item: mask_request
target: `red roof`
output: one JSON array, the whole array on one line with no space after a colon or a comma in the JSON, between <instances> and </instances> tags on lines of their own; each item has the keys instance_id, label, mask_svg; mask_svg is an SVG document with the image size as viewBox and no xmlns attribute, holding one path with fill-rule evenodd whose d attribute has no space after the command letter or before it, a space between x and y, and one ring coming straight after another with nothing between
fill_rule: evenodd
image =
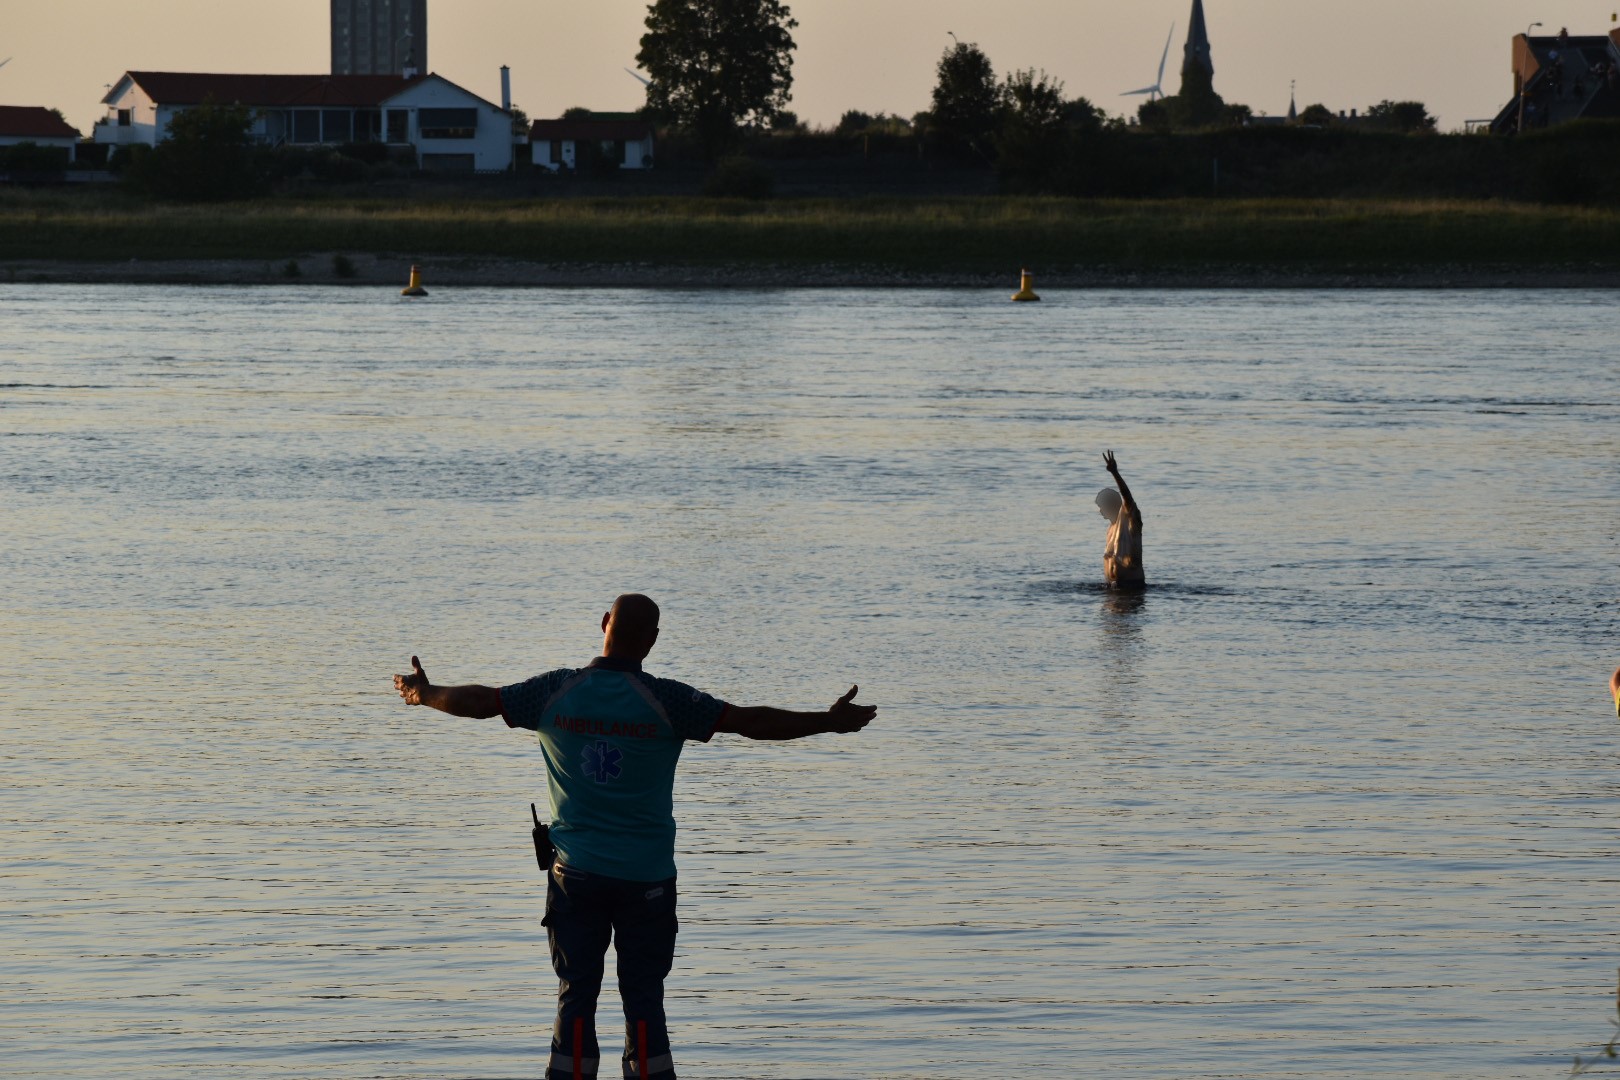
<instances>
[{"instance_id":1,"label":"red roof","mask_svg":"<svg viewBox=\"0 0 1620 1080\"><path fill-rule=\"evenodd\" d=\"M653 128L644 121L631 120L581 118L570 119L536 120L531 124L530 141L546 140L612 141L623 140L630 141L644 139L652 136Z\"/></svg>"},{"instance_id":2,"label":"red roof","mask_svg":"<svg viewBox=\"0 0 1620 1080\"><path fill-rule=\"evenodd\" d=\"M396 75L271 75L150 72L131 71L126 74L156 103L168 105L196 105L211 97L217 102L256 106L315 106L354 107L377 106L415 82Z\"/></svg>"},{"instance_id":3,"label":"red roof","mask_svg":"<svg viewBox=\"0 0 1620 1080\"><path fill-rule=\"evenodd\" d=\"M0 136L11 137L52 138L80 138L79 132L45 107L0 106Z\"/></svg>"}]
</instances>

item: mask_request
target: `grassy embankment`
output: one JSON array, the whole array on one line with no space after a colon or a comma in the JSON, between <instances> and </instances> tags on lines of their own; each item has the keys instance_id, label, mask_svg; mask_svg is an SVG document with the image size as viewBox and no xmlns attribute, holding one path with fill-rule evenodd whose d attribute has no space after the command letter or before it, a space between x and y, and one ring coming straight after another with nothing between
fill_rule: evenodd
<instances>
[{"instance_id":1,"label":"grassy embankment","mask_svg":"<svg viewBox=\"0 0 1620 1080\"><path fill-rule=\"evenodd\" d=\"M916 270L1000 271L1010 266L1151 268L1261 266L1337 269L1460 266L1620 268L1620 209L1472 202L1255 200L1124 201L1023 198L924 200L854 199L751 203L692 199L629 199L432 203L276 200L216 206L149 205L117 197L14 193L0 197L0 271L8 260L106 261L200 259L281 259L328 252L533 260L550 264L761 265L847 265Z\"/></svg>"}]
</instances>

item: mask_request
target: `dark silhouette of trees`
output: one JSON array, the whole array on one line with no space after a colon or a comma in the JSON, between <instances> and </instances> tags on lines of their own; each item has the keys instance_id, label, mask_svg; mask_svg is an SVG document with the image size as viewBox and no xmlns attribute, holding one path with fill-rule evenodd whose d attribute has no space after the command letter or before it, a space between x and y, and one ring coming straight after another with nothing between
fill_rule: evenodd
<instances>
[{"instance_id":1,"label":"dark silhouette of trees","mask_svg":"<svg viewBox=\"0 0 1620 1080\"><path fill-rule=\"evenodd\" d=\"M1010 72L1001 88L1003 117L994 141L1003 185L1015 190L1033 187L1060 169L1068 152L1069 112L1063 96L1064 85L1041 71L1027 69Z\"/></svg>"},{"instance_id":2,"label":"dark silhouette of trees","mask_svg":"<svg viewBox=\"0 0 1620 1080\"><path fill-rule=\"evenodd\" d=\"M929 128L948 152L986 158L990 157L992 139L997 128L1003 95L989 58L976 44L959 42L944 52L937 66L937 81L932 96L932 107L929 114Z\"/></svg>"},{"instance_id":3,"label":"dark silhouette of trees","mask_svg":"<svg viewBox=\"0 0 1620 1080\"><path fill-rule=\"evenodd\" d=\"M254 116L251 108L238 104L221 104L211 98L176 115L170 123L167 138L147 153L135 157L126 178L138 189L158 198L192 202L240 199L261 193L266 182L255 158L250 132Z\"/></svg>"},{"instance_id":4,"label":"dark silhouette of trees","mask_svg":"<svg viewBox=\"0 0 1620 1080\"><path fill-rule=\"evenodd\" d=\"M766 128L791 98L793 51L796 47L790 32L799 25L781 0L656 0L650 5L636 63L648 74L647 109L655 118L681 126L696 136L707 156L714 160L735 144L742 127Z\"/></svg>"},{"instance_id":5,"label":"dark silhouette of trees","mask_svg":"<svg viewBox=\"0 0 1620 1080\"><path fill-rule=\"evenodd\" d=\"M1299 122L1305 125L1321 127L1326 127L1333 123L1336 118L1334 113L1324 105L1319 103L1307 106L1299 115Z\"/></svg>"},{"instance_id":6,"label":"dark silhouette of trees","mask_svg":"<svg viewBox=\"0 0 1620 1080\"><path fill-rule=\"evenodd\" d=\"M1436 120L1428 113L1425 105L1421 102L1409 101L1394 102L1387 99L1368 108L1366 114L1369 125L1386 130L1412 134L1433 132L1436 128Z\"/></svg>"}]
</instances>

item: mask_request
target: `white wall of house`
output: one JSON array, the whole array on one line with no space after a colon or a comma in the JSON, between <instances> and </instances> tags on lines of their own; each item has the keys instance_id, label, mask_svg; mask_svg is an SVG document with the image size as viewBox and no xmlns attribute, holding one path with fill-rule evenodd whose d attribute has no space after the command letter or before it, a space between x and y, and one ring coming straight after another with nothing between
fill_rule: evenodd
<instances>
[{"instance_id":1,"label":"white wall of house","mask_svg":"<svg viewBox=\"0 0 1620 1080\"><path fill-rule=\"evenodd\" d=\"M576 140L558 140L560 147L556 156L557 160L552 160L551 140L536 140L531 143L531 160L535 166L557 172L564 168L575 169L577 160ZM620 166L623 170L651 168L653 152L653 140L650 136L640 140L625 141L624 159Z\"/></svg>"},{"instance_id":2,"label":"white wall of house","mask_svg":"<svg viewBox=\"0 0 1620 1080\"><path fill-rule=\"evenodd\" d=\"M133 80L125 76L114 88L106 102L107 116L93 129L93 142L117 145L128 145L137 142L152 146L158 142L170 117L159 115L160 109Z\"/></svg>"},{"instance_id":3,"label":"white wall of house","mask_svg":"<svg viewBox=\"0 0 1620 1080\"><path fill-rule=\"evenodd\" d=\"M424 169L433 167L436 159L472 157L474 172L495 172L508 170L513 162L513 137L510 114L438 77L431 76L383 102L384 109L405 109L409 111L409 141L417 148L419 163ZM469 136L445 137L434 132L448 130L422 124L423 111L441 109L473 110L476 122Z\"/></svg>"},{"instance_id":4,"label":"white wall of house","mask_svg":"<svg viewBox=\"0 0 1620 1080\"><path fill-rule=\"evenodd\" d=\"M574 140L533 140L531 144L531 161L535 166L557 172L564 168L574 169L576 161L576 152ZM553 146L556 147L554 160Z\"/></svg>"}]
</instances>

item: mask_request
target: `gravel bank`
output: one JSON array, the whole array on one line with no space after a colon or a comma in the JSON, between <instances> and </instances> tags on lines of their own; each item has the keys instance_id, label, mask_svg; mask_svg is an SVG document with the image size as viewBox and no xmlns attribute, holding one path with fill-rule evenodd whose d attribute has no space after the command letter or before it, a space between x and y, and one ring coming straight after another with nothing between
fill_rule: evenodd
<instances>
[{"instance_id":1,"label":"gravel bank","mask_svg":"<svg viewBox=\"0 0 1620 1080\"><path fill-rule=\"evenodd\" d=\"M552 264L514 260L451 257L419 261L425 287L444 286L693 288L839 288L912 287L1017 289L1018 266L995 272L930 272L843 265L784 265ZM1570 266L1425 266L1338 268L1233 265L1229 266L1140 269L1103 266L1037 270L1036 288L1341 289L1603 289L1620 287L1620 268ZM404 287L411 264L406 258L321 253L285 262L254 260L132 260L121 262L13 261L0 263L0 283L99 283L227 285L307 284Z\"/></svg>"}]
</instances>

